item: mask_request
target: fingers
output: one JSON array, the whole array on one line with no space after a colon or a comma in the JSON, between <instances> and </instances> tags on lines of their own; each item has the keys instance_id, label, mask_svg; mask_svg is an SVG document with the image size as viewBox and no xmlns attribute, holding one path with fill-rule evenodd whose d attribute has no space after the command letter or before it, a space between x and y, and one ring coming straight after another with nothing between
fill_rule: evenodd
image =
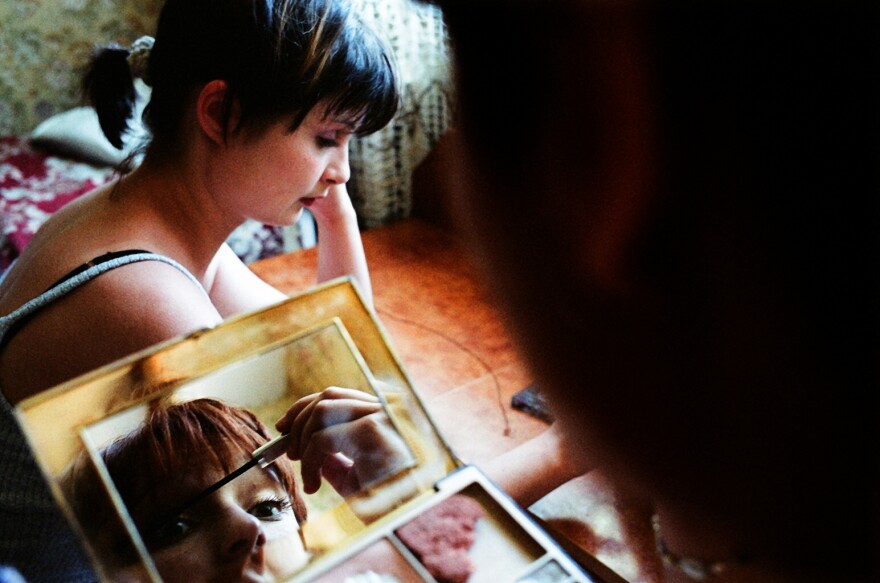
<instances>
[{"instance_id":1,"label":"fingers","mask_svg":"<svg viewBox=\"0 0 880 583\"><path fill-rule=\"evenodd\" d=\"M412 460L407 446L393 427L384 411L378 411L349 422L335 425L312 434L307 442L301 458L301 468L304 486L315 487L320 484L320 475L326 477L341 495L348 495L383 479L409 466ZM341 473L335 465L338 460L331 457L340 454L353 465L343 467L345 472Z\"/></svg>"},{"instance_id":2,"label":"fingers","mask_svg":"<svg viewBox=\"0 0 880 583\"><path fill-rule=\"evenodd\" d=\"M331 387L320 392L298 399L275 425L278 430L288 435L286 452L290 458L301 460L302 485L305 493L312 494L319 489L323 476L341 495L346 496L405 467L411 462L409 450L392 425L378 398L374 395L353 389Z\"/></svg>"},{"instance_id":3,"label":"fingers","mask_svg":"<svg viewBox=\"0 0 880 583\"><path fill-rule=\"evenodd\" d=\"M338 387L330 387L322 391L305 396L296 401L280 419L276 422L275 426L278 431L282 433L289 433L292 425L296 418L305 410L314 405L317 401L331 399L344 399L361 400L365 402L379 402L375 396L358 390Z\"/></svg>"},{"instance_id":4,"label":"fingers","mask_svg":"<svg viewBox=\"0 0 880 583\"><path fill-rule=\"evenodd\" d=\"M353 469L355 463L350 457L346 455L346 451L357 450L356 446L352 447L351 442L357 441L357 437L353 435L355 428L350 424L331 426L312 437L302 453L301 462L301 469L304 490L307 494L316 492L320 484L322 474L329 479L336 490L341 482L345 482ZM341 460L348 460L347 465Z\"/></svg>"},{"instance_id":5,"label":"fingers","mask_svg":"<svg viewBox=\"0 0 880 583\"><path fill-rule=\"evenodd\" d=\"M341 454L335 454L326 457L321 468L321 474L342 497L348 496L360 490L360 486L353 461Z\"/></svg>"},{"instance_id":6,"label":"fingers","mask_svg":"<svg viewBox=\"0 0 880 583\"><path fill-rule=\"evenodd\" d=\"M288 445L288 453L295 447L300 458L304 455L304 450L316 434L332 428L344 428L352 422L382 410L379 402L369 403L347 399L331 401L317 401L307 415L300 415L292 426L293 435L298 435L298 441Z\"/></svg>"},{"instance_id":7,"label":"fingers","mask_svg":"<svg viewBox=\"0 0 880 583\"><path fill-rule=\"evenodd\" d=\"M358 390L332 387L318 393L299 399L275 425L280 432L289 434L287 445L287 453L293 459L302 459L303 450L310 441L314 434L336 425L344 424L381 410L381 404L375 396Z\"/></svg>"},{"instance_id":8,"label":"fingers","mask_svg":"<svg viewBox=\"0 0 880 583\"><path fill-rule=\"evenodd\" d=\"M320 224L326 221L331 221L343 216L350 216L355 211L346 187L343 183L329 187L327 196L322 198L316 199L309 210Z\"/></svg>"},{"instance_id":9,"label":"fingers","mask_svg":"<svg viewBox=\"0 0 880 583\"><path fill-rule=\"evenodd\" d=\"M301 466L302 486L305 494L314 494L320 488L322 476L343 496L357 491L356 477L354 473L354 463L342 454L322 452L315 448L308 461L304 461Z\"/></svg>"}]
</instances>

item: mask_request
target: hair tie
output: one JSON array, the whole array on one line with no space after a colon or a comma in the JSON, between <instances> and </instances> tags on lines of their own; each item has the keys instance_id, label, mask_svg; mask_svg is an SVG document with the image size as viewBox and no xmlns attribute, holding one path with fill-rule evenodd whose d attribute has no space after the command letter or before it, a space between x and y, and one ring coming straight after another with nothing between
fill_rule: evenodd
<instances>
[{"instance_id":1,"label":"hair tie","mask_svg":"<svg viewBox=\"0 0 880 583\"><path fill-rule=\"evenodd\" d=\"M147 77L148 71L148 64L150 53L155 41L154 37L148 36L142 36L133 42L130 47L127 59L133 77L142 79L149 84Z\"/></svg>"}]
</instances>

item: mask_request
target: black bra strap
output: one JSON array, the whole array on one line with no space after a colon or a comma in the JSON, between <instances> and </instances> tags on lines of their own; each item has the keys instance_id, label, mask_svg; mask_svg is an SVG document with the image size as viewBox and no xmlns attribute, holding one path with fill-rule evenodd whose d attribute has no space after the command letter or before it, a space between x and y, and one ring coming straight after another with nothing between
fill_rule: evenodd
<instances>
[{"instance_id":1,"label":"black bra strap","mask_svg":"<svg viewBox=\"0 0 880 583\"><path fill-rule=\"evenodd\" d=\"M121 251L108 252L80 265L69 272L46 289L48 291L92 267L105 263L114 259L131 255L151 252L138 249L130 249Z\"/></svg>"}]
</instances>

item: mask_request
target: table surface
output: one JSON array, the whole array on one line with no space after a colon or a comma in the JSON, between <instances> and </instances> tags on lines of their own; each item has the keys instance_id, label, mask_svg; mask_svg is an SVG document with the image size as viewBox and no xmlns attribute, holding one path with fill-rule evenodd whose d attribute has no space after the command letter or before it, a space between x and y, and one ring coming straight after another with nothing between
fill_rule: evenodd
<instances>
[{"instance_id":1,"label":"table surface","mask_svg":"<svg viewBox=\"0 0 880 583\"><path fill-rule=\"evenodd\" d=\"M511 407L511 397L534 381L519 355L494 304L490 289L484 284L465 251L451 234L417 219L409 219L362 233L372 282L375 309L395 349L424 402L450 446L462 460L478 466L543 432L547 426L544 422ZM597 471L559 487L529 508L534 514L631 583L663 583L662 569L654 550L647 509L642 502L614 491ZM309 249L258 261L250 266L260 277L289 295L313 286L317 269L317 249Z\"/></svg>"}]
</instances>

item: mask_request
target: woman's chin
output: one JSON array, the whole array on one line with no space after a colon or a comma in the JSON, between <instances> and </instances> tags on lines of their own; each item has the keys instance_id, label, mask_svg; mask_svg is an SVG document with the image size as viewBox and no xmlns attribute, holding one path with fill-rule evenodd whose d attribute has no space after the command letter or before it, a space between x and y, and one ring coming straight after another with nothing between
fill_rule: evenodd
<instances>
[{"instance_id":1,"label":"woman's chin","mask_svg":"<svg viewBox=\"0 0 880 583\"><path fill-rule=\"evenodd\" d=\"M271 220L259 221L271 226L281 227L290 226L298 222L302 216L304 207L297 203L295 203L284 212L275 217L274 216Z\"/></svg>"}]
</instances>

